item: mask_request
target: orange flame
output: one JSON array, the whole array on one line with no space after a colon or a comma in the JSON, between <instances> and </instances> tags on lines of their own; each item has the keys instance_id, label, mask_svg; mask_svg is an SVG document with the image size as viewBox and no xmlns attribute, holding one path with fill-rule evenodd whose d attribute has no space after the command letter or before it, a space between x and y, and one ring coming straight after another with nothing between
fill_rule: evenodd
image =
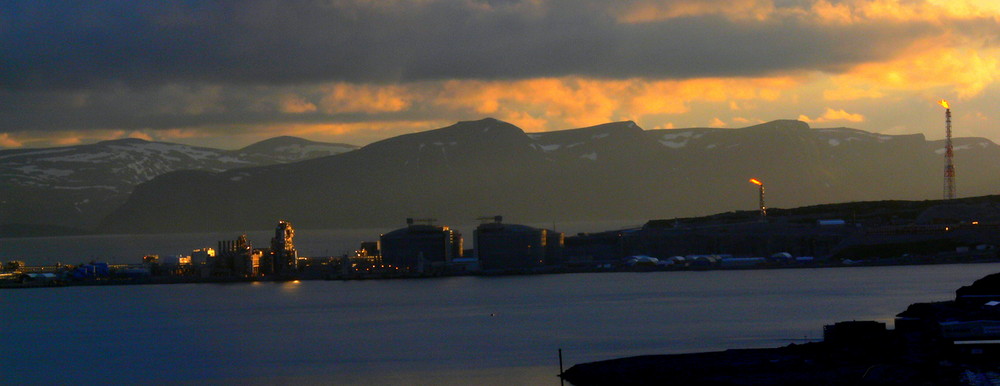
<instances>
[{"instance_id":1,"label":"orange flame","mask_svg":"<svg viewBox=\"0 0 1000 386\"><path fill-rule=\"evenodd\" d=\"M763 185L763 184L760 180L753 178L752 178L748 181L750 182L757 185Z\"/></svg>"},{"instance_id":2,"label":"orange flame","mask_svg":"<svg viewBox=\"0 0 1000 386\"><path fill-rule=\"evenodd\" d=\"M950 109L949 104L947 101L942 99L938 103L942 106L947 109Z\"/></svg>"}]
</instances>

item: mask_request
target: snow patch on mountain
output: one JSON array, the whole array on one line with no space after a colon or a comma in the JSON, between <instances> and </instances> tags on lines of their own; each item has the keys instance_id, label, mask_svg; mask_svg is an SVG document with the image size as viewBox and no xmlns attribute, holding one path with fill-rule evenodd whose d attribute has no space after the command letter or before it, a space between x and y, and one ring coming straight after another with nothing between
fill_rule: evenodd
<instances>
[{"instance_id":1,"label":"snow patch on mountain","mask_svg":"<svg viewBox=\"0 0 1000 386\"><path fill-rule=\"evenodd\" d=\"M896 140L899 136L868 132L856 129L844 128L829 128L825 129L812 129L817 133L820 140L825 140L831 146L838 146L843 143L858 142L870 142L883 143Z\"/></svg>"},{"instance_id":2,"label":"snow patch on mountain","mask_svg":"<svg viewBox=\"0 0 1000 386\"><path fill-rule=\"evenodd\" d=\"M953 151L957 151L968 150L972 149L972 148L974 144L963 144L965 145L953 146ZM946 153L946 149L944 148L940 148L933 151L937 154L942 155Z\"/></svg>"},{"instance_id":3,"label":"snow patch on mountain","mask_svg":"<svg viewBox=\"0 0 1000 386\"><path fill-rule=\"evenodd\" d=\"M275 148L274 151L280 153L306 155L313 152L342 152L352 150L349 148L338 146L324 145L318 144L308 145L292 144L293 145L282 146Z\"/></svg>"},{"instance_id":4,"label":"snow patch on mountain","mask_svg":"<svg viewBox=\"0 0 1000 386\"><path fill-rule=\"evenodd\" d=\"M166 173L178 170L199 170L217 172L240 167L258 166L290 162L354 150L350 145L316 143L294 137L283 137L275 140L264 141L238 151L203 148L179 144L130 139L106 141L93 144L34 150L0 150L0 184L11 187L47 188L57 190L108 190L124 194L131 192L134 186Z\"/></svg>"},{"instance_id":5,"label":"snow patch on mountain","mask_svg":"<svg viewBox=\"0 0 1000 386\"><path fill-rule=\"evenodd\" d=\"M698 139L704 136L705 132L687 131L675 131L671 130L672 131L658 136L657 141L668 148L677 149L685 147L691 140Z\"/></svg>"},{"instance_id":6,"label":"snow patch on mountain","mask_svg":"<svg viewBox=\"0 0 1000 386\"><path fill-rule=\"evenodd\" d=\"M28 151L16 151L8 152L8 154L0 154L0 159L10 158L15 157L28 157L67 152L74 150L71 148L54 148L52 149L48 149Z\"/></svg>"},{"instance_id":7,"label":"snow patch on mountain","mask_svg":"<svg viewBox=\"0 0 1000 386\"><path fill-rule=\"evenodd\" d=\"M63 190L108 190L118 192L120 188L113 186L73 186L75 187L68 186L57 186L52 189ZM89 202L89 199L85 199L84 202Z\"/></svg>"},{"instance_id":8,"label":"snow patch on mountain","mask_svg":"<svg viewBox=\"0 0 1000 386\"><path fill-rule=\"evenodd\" d=\"M54 177L56 178L69 176L75 173L73 170L56 169L43 169L35 165L26 165L15 168L25 174L30 175L37 178L41 175L45 175L45 177Z\"/></svg>"},{"instance_id":9,"label":"snow patch on mountain","mask_svg":"<svg viewBox=\"0 0 1000 386\"><path fill-rule=\"evenodd\" d=\"M92 162L90 163L106 162L107 158L113 157L113 153L105 152L100 152L98 153L83 153L71 154L60 157L51 157L47 158L47 161L52 162Z\"/></svg>"}]
</instances>

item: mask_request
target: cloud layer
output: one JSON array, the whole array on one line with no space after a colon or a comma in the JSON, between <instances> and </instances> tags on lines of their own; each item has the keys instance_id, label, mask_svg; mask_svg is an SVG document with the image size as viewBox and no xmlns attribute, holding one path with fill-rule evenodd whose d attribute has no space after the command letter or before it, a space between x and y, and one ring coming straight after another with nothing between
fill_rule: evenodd
<instances>
[{"instance_id":1,"label":"cloud layer","mask_svg":"<svg viewBox=\"0 0 1000 386\"><path fill-rule=\"evenodd\" d=\"M773 12L761 15L764 20L730 21L725 2L710 2L703 8L679 6L685 2L639 3L575 0L533 1L302 1L136 2L120 1L74 4L62 1L33 0L6 5L3 39L14 44L2 46L7 68L0 76L0 83L10 88L80 88L111 81L140 86L177 82L268 84L341 81L377 83L451 79L516 79L573 75L600 78L679 78L758 75L797 70L842 70L854 64L886 58L918 38L936 33L941 28L923 20L905 23L860 22L817 23L818 16Z\"/></svg>"},{"instance_id":2,"label":"cloud layer","mask_svg":"<svg viewBox=\"0 0 1000 386\"><path fill-rule=\"evenodd\" d=\"M384 127L394 121L402 131L412 129L415 123L436 124L491 115L533 130L547 130L633 118L648 128L692 124L720 126L790 117L817 117L812 121L884 124L892 117L863 111L872 101L891 101L902 110L904 101L960 98L981 115L979 132L995 122L985 96L995 95L1000 47L1000 8L984 1L886 0L639 0L626 2L590 0L276 0L153 2L113 1L82 3L38 0L3 2L0 11L0 120L1 146L42 144L54 136L139 131L155 139L219 137L230 135L263 136L277 131L338 125ZM884 128L919 130L911 114ZM350 130L327 136L351 141Z\"/></svg>"}]
</instances>

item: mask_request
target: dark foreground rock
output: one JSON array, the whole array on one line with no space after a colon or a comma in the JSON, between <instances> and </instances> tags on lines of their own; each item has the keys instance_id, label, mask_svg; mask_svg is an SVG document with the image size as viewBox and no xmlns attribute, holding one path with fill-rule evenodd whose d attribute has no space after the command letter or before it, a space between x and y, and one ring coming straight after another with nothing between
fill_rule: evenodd
<instances>
[{"instance_id":1,"label":"dark foreground rock","mask_svg":"<svg viewBox=\"0 0 1000 386\"><path fill-rule=\"evenodd\" d=\"M725 351L687 354L642 356L579 364L570 368L561 376L575 386L604 385L1000 385L1000 274L992 274L956 291L956 300L928 303L915 303L896 316L895 330L887 330L884 323L871 321L842 322L824 327L824 341L769 349L738 349Z\"/></svg>"},{"instance_id":2,"label":"dark foreground rock","mask_svg":"<svg viewBox=\"0 0 1000 386\"><path fill-rule=\"evenodd\" d=\"M851 353L834 350L822 343L810 343L770 349L742 349L690 354L640 356L574 365L564 373L564 379L577 386L598 385L847 385L870 384L895 385L947 385L956 383L961 374L956 369L900 363L889 356L858 356Z\"/></svg>"}]
</instances>

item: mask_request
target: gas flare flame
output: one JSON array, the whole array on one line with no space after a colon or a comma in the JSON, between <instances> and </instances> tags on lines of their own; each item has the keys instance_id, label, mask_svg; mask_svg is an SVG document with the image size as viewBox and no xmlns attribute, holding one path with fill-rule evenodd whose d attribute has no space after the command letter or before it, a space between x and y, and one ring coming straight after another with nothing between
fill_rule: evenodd
<instances>
[{"instance_id":1,"label":"gas flare flame","mask_svg":"<svg viewBox=\"0 0 1000 386\"><path fill-rule=\"evenodd\" d=\"M753 178L752 178L748 181L756 185L763 185L763 184L760 180Z\"/></svg>"},{"instance_id":2,"label":"gas flare flame","mask_svg":"<svg viewBox=\"0 0 1000 386\"><path fill-rule=\"evenodd\" d=\"M945 100L941 99L938 103L942 106L947 109L950 109L949 103Z\"/></svg>"}]
</instances>

